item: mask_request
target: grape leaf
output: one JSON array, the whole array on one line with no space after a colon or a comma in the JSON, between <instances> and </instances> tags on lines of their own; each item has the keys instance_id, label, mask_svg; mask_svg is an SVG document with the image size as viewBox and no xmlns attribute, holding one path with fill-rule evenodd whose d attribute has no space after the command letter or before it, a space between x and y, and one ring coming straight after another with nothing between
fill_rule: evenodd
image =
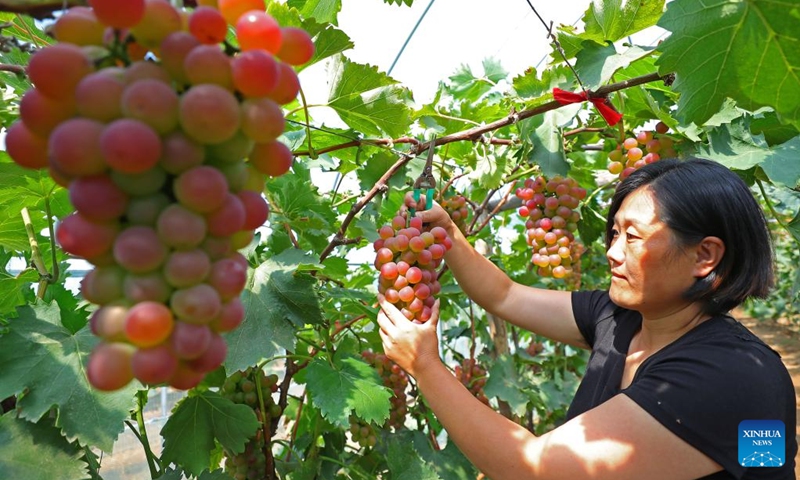
<instances>
[{"instance_id":1,"label":"grape leaf","mask_svg":"<svg viewBox=\"0 0 800 480\"><path fill-rule=\"evenodd\" d=\"M593 42L586 42L582 49L576 56L575 68L585 88L592 90L596 89L608 82L617 71L626 67L635 61L650 54L653 48L634 46L619 54L613 44L599 45Z\"/></svg>"},{"instance_id":2,"label":"grape leaf","mask_svg":"<svg viewBox=\"0 0 800 480\"><path fill-rule=\"evenodd\" d=\"M242 299L245 306L245 319L238 328L224 335L229 347L225 365L229 371L240 370L257 363L263 358L274 356L285 350L294 351L295 341L293 324L300 328L307 323L316 324L322 320L322 313L314 287L315 281L307 274L295 272L299 265L298 261L286 261L294 254L290 250L261 264L255 271L250 280L250 284L243 294ZM312 257L307 257L304 261L316 261Z\"/></svg>"},{"instance_id":3,"label":"grape leaf","mask_svg":"<svg viewBox=\"0 0 800 480\"><path fill-rule=\"evenodd\" d=\"M7 479L45 480L60 479L83 479L88 477L87 464L80 460L84 452L78 445L69 443L61 434L59 429L49 424L49 419L34 423L15 418L9 414L0 416L0 449L3 453L0 457L0 478Z\"/></svg>"},{"instance_id":4,"label":"grape leaf","mask_svg":"<svg viewBox=\"0 0 800 480\"><path fill-rule=\"evenodd\" d=\"M419 431L412 431L414 432L403 433L402 441L409 443L413 442L414 447L422 459L444 480L471 480L476 478L478 472L472 464L464 455L453 442L448 442L444 449L438 450L433 449L431 443L423 432ZM412 437L409 442L408 436Z\"/></svg>"},{"instance_id":5,"label":"grape leaf","mask_svg":"<svg viewBox=\"0 0 800 480\"><path fill-rule=\"evenodd\" d=\"M15 308L26 303L23 293L25 289L30 288L31 283L37 282L39 278L38 273L34 270L30 269L22 272L17 276L13 276L5 272L0 272L0 316L7 316L15 312Z\"/></svg>"},{"instance_id":6,"label":"grape leaf","mask_svg":"<svg viewBox=\"0 0 800 480\"><path fill-rule=\"evenodd\" d=\"M788 230L797 242L800 242L800 210L792 220L787 226Z\"/></svg>"},{"instance_id":7,"label":"grape leaf","mask_svg":"<svg viewBox=\"0 0 800 480\"><path fill-rule=\"evenodd\" d=\"M330 23L336 25L338 20L338 14L341 10L341 0L288 0L287 4L291 7L298 9L304 18L313 18L322 23Z\"/></svg>"},{"instance_id":8,"label":"grape leaf","mask_svg":"<svg viewBox=\"0 0 800 480\"><path fill-rule=\"evenodd\" d=\"M411 6L413 2L413 0L384 0L384 3L390 4L391 5L396 4L399 6L403 4L407 6Z\"/></svg>"},{"instance_id":9,"label":"grape leaf","mask_svg":"<svg viewBox=\"0 0 800 480\"><path fill-rule=\"evenodd\" d=\"M243 452L248 439L254 435L259 427L259 423L253 411L249 406L235 403L214 392L204 391L184 398L175 408L161 431L164 442L162 461L175 463L194 475L198 475L209 467L211 451L215 448L215 441L219 442L225 449L235 454Z\"/></svg>"},{"instance_id":10,"label":"grape leaf","mask_svg":"<svg viewBox=\"0 0 800 480\"><path fill-rule=\"evenodd\" d=\"M524 415L530 398L528 392L524 392L521 388L524 382L521 381L515 369L513 359L507 355L502 355L492 363L488 373L488 380L484 388L484 393L490 397L495 397L508 403L515 415Z\"/></svg>"},{"instance_id":11,"label":"grape leaf","mask_svg":"<svg viewBox=\"0 0 800 480\"><path fill-rule=\"evenodd\" d=\"M800 5L762 0L675 0L670 2L658 25L674 33L658 46L662 54L657 63L661 73L676 72L676 79L673 88L681 94L675 115L685 123L693 122L700 125L717 111L727 96L744 108L753 111L762 106L772 106L787 124L800 125L800 32L797 26Z\"/></svg>"},{"instance_id":12,"label":"grape leaf","mask_svg":"<svg viewBox=\"0 0 800 480\"><path fill-rule=\"evenodd\" d=\"M749 118L743 118L716 128L708 133L709 145L700 148L701 156L717 161L734 170L748 170L757 166L761 167L773 183L793 188L800 183L800 164L797 160L800 149L800 137L795 137L785 143L772 147L767 144L762 135L754 135L749 129Z\"/></svg>"},{"instance_id":13,"label":"grape leaf","mask_svg":"<svg viewBox=\"0 0 800 480\"><path fill-rule=\"evenodd\" d=\"M559 175L565 176L569 168L565 154L562 129L557 122L557 114L553 111L549 111L544 114L532 117L521 122L520 129L534 147L527 160L540 166L543 174L548 177ZM573 106L580 109L580 105Z\"/></svg>"},{"instance_id":14,"label":"grape leaf","mask_svg":"<svg viewBox=\"0 0 800 480\"><path fill-rule=\"evenodd\" d=\"M90 385L86 376L85 365L89 353L97 340L86 327L74 335L62 326L58 305L41 303L18 308L18 318L10 322L10 331L0 338L0 399L26 392L18 401L21 418L36 422L55 405L59 411L56 426L62 428L68 440L76 439L82 444L94 445L106 452L110 452L114 442L123 429L123 423L134 404L133 394L138 383L133 381L129 386L115 392L105 393L94 390Z\"/></svg>"},{"instance_id":15,"label":"grape leaf","mask_svg":"<svg viewBox=\"0 0 800 480\"><path fill-rule=\"evenodd\" d=\"M342 120L349 126L367 135L388 135L395 138L407 133L411 123L411 110L409 106L412 99L409 90L399 85L397 81L385 74L378 71L376 67L354 63L340 55L330 66L331 74L330 78L331 87L328 106L335 110Z\"/></svg>"},{"instance_id":16,"label":"grape leaf","mask_svg":"<svg viewBox=\"0 0 800 480\"><path fill-rule=\"evenodd\" d=\"M384 387L376 371L369 365L357 358L334 355L333 364L316 357L306 368L306 389L313 403L320 411L325 419L338 426L345 427L349 426L349 415L354 414L365 421L382 425L389 415L391 391Z\"/></svg>"},{"instance_id":17,"label":"grape leaf","mask_svg":"<svg viewBox=\"0 0 800 480\"><path fill-rule=\"evenodd\" d=\"M560 27L557 36L567 58L571 58L589 45L584 41L589 40L599 45L616 42L656 24L663 12L665 0L627 0L623 5L623 0L601 0L592 2L582 18L584 25L584 32L578 33L570 26ZM564 60L555 52L551 56L557 61Z\"/></svg>"},{"instance_id":18,"label":"grape leaf","mask_svg":"<svg viewBox=\"0 0 800 480\"><path fill-rule=\"evenodd\" d=\"M388 453L387 457L389 470L394 480L442 480L431 464L422 459L411 441L398 435L395 435L388 438Z\"/></svg>"}]
</instances>

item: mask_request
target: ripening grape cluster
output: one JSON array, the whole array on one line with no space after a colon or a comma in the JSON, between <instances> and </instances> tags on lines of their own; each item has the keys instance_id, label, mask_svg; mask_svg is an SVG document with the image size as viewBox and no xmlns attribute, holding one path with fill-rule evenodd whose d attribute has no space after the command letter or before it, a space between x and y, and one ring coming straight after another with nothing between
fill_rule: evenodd
<instances>
[{"instance_id":1,"label":"ripening grape cluster","mask_svg":"<svg viewBox=\"0 0 800 480\"><path fill-rule=\"evenodd\" d=\"M469 215L469 210L467 206L467 202L465 197L459 194L455 194L441 200L440 204L444 210L448 213L456 226L462 233L466 233L467 223Z\"/></svg>"},{"instance_id":2,"label":"ripening grape cluster","mask_svg":"<svg viewBox=\"0 0 800 480\"><path fill-rule=\"evenodd\" d=\"M391 404L390 417L388 421L388 426L397 430L404 426L406 415L408 411L406 390L408 386L408 378L406 373L395 363L383 354L379 354L369 351L363 351L361 355L364 360L376 369L378 373L381 377L385 386L392 390L393 394L390 400Z\"/></svg>"},{"instance_id":3,"label":"ripening grape cluster","mask_svg":"<svg viewBox=\"0 0 800 480\"><path fill-rule=\"evenodd\" d=\"M455 370L455 375L460 382L479 400L484 404L489 405L489 399L484 393L483 389L488 379L486 370L473 358L465 358L460 365L456 365Z\"/></svg>"},{"instance_id":4,"label":"ripening grape cluster","mask_svg":"<svg viewBox=\"0 0 800 480\"><path fill-rule=\"evenodd\" d=\"M518 214L526 220L526 241L533 249L532 262L537 268L538 275L562 279L576 274L575 268L579 263L579 259L584 250L583 246L573 237L581 217L577 209L581 200L586 199L587 191L580 187L574 179L557 176L549 180L542 176L526 179L524 186L516 190L515 195L521 199L523 204L518 210Z\"/></svg>"},{"instance_id":5,"label":"ripening grape cluster","mask_svg":"<svg viewBox=\"0 0 800 480\"><path fill-rule=\"evenodd\" d=\"M363 448L374 447L377 443L377 434L374 426L354 416L350 416L350 426L349 430L352 440L357 443Z\"/></svg>"},{"instance_id":6,"label":"ripening grape cluster","mask_svg":"<svg viewBox=\"0 0 800 480\"><path fill-rule=\"evenodd\" d=\"M277 176L289 170L293 154L279 141L285 122L281 105L293 101L300 88L293 66L309 61L314 49L309 34L297 28L282 27L264 11L264 0L218 0L218 8L204 5L190 11L178 10L165 0L90 0L87 7L71 7L53 24L52 33L58 42L35 51L26 70L33 86L20 100L20 119L7 130L6 149L14 161L25 168L47 169L56 182L67 188L76 211L59 222L55 235L64 252L87 260L96 267L81 282L83 298L99 306L90 319L92 331L102 339L90 357L86 373L94 388L115 391L135 378L146 384L168 384L181 390L193 387L224 361L227 346L220 334L238 327L245 314L239 297L246 284L248 262L237 250L247 245L269 216L269 207L262 195L266 175ZM235 32L238 50L224 43L230 25Z\"/></svg>"},{"instance_id":7,"label":"ripening grape cluster","mask_svg":"<svg viewBox=\"0 0 800 480\"><path fill-rule=\"evenodd\" d=\"M662 122L657 122L654 131L640 131L633 137L629 137L608 154L609 163L607 168L610 173L618 175L620 179L626 178L633 172L647 164L653 163L663 158L671 158L676 156L673 139L665 135L670 128Z\"/></svg>"},{"instance_id":8,"label":"ripening grape cluster","mask_svg":"<svg viewBox=\"0 0 800 480\"><path fill-rule=\"evenodd\" d=\"M430 319L435 299L441 288L436 269L443 261L444 254L451 248L452 242L444 228L440 227L424 230L421 218L411 217L408 228L406 217L398 214L393 219L390 225L385 225L379 229L379 239L374 242L376 257L374 265L380 272L378 286L378 290L389 302L393 304L410 320L425 322Z\"/></svg>"},{"instance_id":9,"label":"ripening grape cluster","mask_svg":"<svg viewBox=\"0 0 800 480\"><path fill-rule=\"evenodd\" d=\"M243 371L234 372L225 381L220 391L221 395L238 404L244 404L254 409L257 418L259 423L268 422L280 416L282 412L280 406L274 402L271 393L278 391L278 375L265 375L255 368L251 367ZM263 429L259 428L253 438L249 439L245 446L245 451L237 455L224 450L224 471L236 480L256 480L265 478L266 457L264 452L265 442L270 440L264 438ZM265 412L262 413L257 390L259 383L264 404Z\"/></svg>"}]
</instances>

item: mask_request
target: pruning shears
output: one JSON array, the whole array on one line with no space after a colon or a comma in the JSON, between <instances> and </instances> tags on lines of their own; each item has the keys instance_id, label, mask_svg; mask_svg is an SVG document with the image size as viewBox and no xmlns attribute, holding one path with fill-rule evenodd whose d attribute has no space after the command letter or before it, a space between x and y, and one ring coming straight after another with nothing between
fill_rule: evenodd
<instances>
[{"instance_id":1,"label":"pruning shears","mask_svg":"<svg viewBox=\"0 0 800 480\"><path fill-rule=\"evenodd\" d=\"M425 208L426 210L433 205L433 197L436 187L436 182L432 172L433 159L436 142L436 136L431 139L425 166L422 172L413 185L414 189L413 194L415 205L416 206L421 198L422 190L425 190ZM413 217L416 208L410 208L410 216Z\"/></svg>"}]
</instances>

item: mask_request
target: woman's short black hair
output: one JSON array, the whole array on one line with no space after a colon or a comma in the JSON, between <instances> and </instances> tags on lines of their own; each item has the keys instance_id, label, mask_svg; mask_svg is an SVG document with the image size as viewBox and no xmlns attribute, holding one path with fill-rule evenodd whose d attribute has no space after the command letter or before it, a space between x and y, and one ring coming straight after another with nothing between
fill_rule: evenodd
<instances>
[{"instance_id":1,"label":"woman's short black hair","mask_svg":"<svg viewBox=\"0 0 800 480\"><path fill-rule=\"evenodd\" d=\"M766 297L774 282L772 243L765 216L745 182L733 172L719 163L703 159L691 158L686 160L664 159L645 166L637 170L619 184L613 197L607 219L606 232L606 249L610 247L614 218L624 199L635 190L646 186L652 191L661 220L673 231L679 247L694 246L707 236L715 236L723 241L726 247L722 260L706 278L699 278L683 295L689 301L700 301L705 314L715 315L726 312L741 304L749 297Z\"/></svg>"}]
</instances>

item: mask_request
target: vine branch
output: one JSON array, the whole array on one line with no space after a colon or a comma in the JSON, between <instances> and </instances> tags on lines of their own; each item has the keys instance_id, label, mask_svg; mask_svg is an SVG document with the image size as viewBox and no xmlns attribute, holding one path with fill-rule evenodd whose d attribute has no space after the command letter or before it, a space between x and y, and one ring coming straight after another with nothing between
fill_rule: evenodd
<instances>
[{"instance_id":1,"label":"vine branch","mask_svg":"<svg viewBox=\"0 0 800 480\"><path fill-rule=\"evenodd\" d=\"M328 151L357 146L368 143L376 145L390 145L394 143L410 143L414 144L409 153L401 154L400 158L385 172L371 189L352 206L334 237L320 255L320 262L324 261L333 251L337 246L342 245L346 240L346 232L350 224L361 210L377 195L388 190L387 181L415 156L425 152L430 148L460 141L480 141L491 142L491 139L484 139L483 135L518 122L562 107L559 102L553 100L536 107L520 112L513 112L506 117L487 124L451 134L426 142L422 142L406 137L395 140L382 139L374 140L354 140L343 145L348 146L336 146L328 147ZM646 75L604 86L596 90L588 92L589 98L604 97L610 93L659 80L669 79L670 75L663 76L655 72ZM308 152L295 152L295 156L308 154ZM323 153L321 149L315 153Z\"/></svg>"}]
</instances>

